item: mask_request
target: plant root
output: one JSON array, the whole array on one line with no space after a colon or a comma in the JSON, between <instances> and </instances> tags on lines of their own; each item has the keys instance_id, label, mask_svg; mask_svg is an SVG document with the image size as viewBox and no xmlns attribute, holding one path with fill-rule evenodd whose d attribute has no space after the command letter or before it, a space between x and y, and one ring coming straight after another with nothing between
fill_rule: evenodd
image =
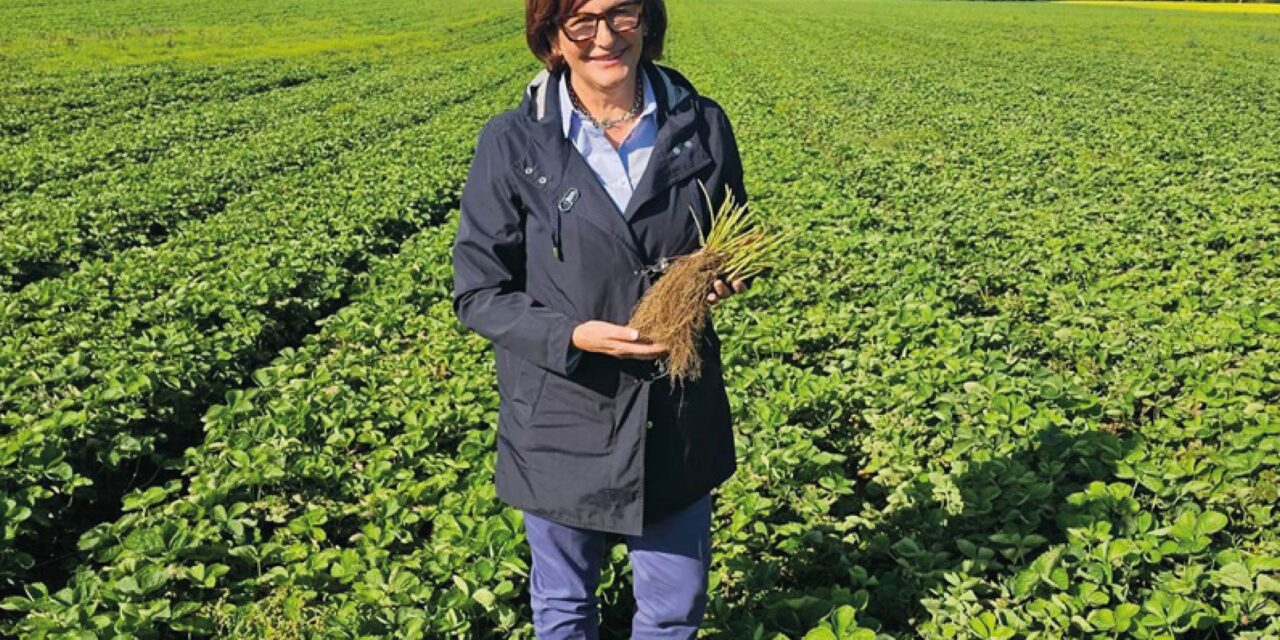
<instances>
[{"instance_id":1,"label":"plant root","mask_svg":"<svg viewBox=\"0 0 1280 640\"><path fill-rule=\"evenodd\" d=\"M640 299L633 310L628 326L638 330L642 338L668 346L667 370L674 383L700 379L702 364L698 344L709 313L709 304L706 299L725 259L721 254L700 250L690 254L678 257L658 280Z\"/></svg>"}]
</instances>

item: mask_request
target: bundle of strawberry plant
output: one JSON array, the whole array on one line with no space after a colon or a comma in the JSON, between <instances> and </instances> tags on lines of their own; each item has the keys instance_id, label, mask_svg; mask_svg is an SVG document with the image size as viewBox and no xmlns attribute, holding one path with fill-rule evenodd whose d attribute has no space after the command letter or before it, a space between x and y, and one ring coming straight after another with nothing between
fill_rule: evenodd
<instances>
[{"instance_id":1,"label":"bundle of strawberry plant","mask_svg":"<svg viewBox=\"0 0 1280 640\"><path fill-rule=\"evenodd\" d=\"M695 210L693 214L699 232L700 248L693 253L677 257L659 280L643 295L634 308L628 326L637 330L645 339L667 345L666 368L673 382L680 383L698 379L702 373L698 345L711 308L706 298L718 278L730 283L751 278L773 264L777 249L790 235L755 226L747 204L735 204L732 192L727 192L726 197L712 216L710 231L704 232ZM704 186L703 193L710 211L713 207Z\"/></svg>"}]
</instances>

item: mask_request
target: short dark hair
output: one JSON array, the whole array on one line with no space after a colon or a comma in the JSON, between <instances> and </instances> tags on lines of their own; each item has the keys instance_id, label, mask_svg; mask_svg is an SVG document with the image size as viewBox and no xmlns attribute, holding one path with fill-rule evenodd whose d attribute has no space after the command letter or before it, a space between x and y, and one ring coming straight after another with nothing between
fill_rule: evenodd
<instances>
[{"instance_id":1,"label":"short dark hair","mask_svg":"<svg viewBox=\"0 0 1280 640\"><path fill-rule=\"evenodd\" d=\"M563 21L575 13L587 0L526 0L526 40L531 51L549 70L555 71L565 65L563 57L553 52L552 44ZM640 0L643 5L642 14L642 23L644 30L644 45L641 57L642 61L662 59L667 23L667 17L664 0Z\"/></svg>"}]
</instances>

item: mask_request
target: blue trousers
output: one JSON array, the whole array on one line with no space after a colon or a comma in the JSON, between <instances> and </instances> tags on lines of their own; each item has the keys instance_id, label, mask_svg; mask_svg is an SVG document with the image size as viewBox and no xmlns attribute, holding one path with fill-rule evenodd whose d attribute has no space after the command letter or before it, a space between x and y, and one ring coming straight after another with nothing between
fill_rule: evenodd
<instances>
[{"instance_id":1,"label":"blue trousers","mask_svg":"<svg viewBox=\"0 0 1280 640\"><path fill-rule=\"evenodd\" d=\"M653 523L646 523L641 536L625 536L631 563L636 608L632 621L632 640L694 638L706 608L710 549L711 500L709 493L681 510ZM549 521L525 512L524 523L532 554L530 585L534 627L538 640L598 640L598 600L596 594L598 579L605 552L605 532L578 528Z\"/></svg>"}]
</instances>

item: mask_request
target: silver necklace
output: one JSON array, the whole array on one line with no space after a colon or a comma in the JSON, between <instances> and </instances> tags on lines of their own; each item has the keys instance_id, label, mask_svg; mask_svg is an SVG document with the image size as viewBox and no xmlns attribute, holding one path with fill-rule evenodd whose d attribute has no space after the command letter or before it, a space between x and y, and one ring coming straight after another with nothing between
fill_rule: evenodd
<instances>
[{"instance_id":1,"label":"silver necklace","mask_svg":"<svg viewBox=\"0 0 1280 640\"><path fill-rule=\"evenodd\" d=\"M635 118L641 111L643 107L643 89L639 70L636 70L636 79L635 98L631 108L628 112L617 118L607 118L599 120L593 117L583 104L573 88L572 82L566 78L566 84L572 105L581 115L589 120L602 131L606 131L617 125Z\"/></svg>"}]
</instances>

